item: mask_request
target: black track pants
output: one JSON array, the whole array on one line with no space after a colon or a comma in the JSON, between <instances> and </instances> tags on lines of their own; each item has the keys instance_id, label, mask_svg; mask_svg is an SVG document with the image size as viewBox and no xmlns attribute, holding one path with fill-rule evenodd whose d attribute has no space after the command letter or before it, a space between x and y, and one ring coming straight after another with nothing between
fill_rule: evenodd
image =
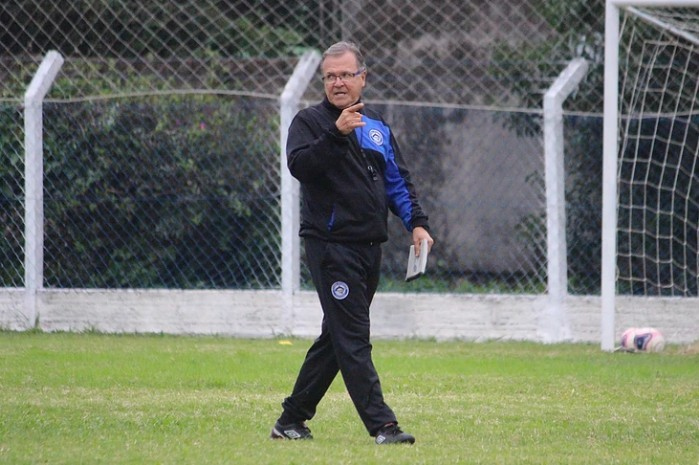
<instances>
[{"instance_id":1,"label":"black track pants","mask_svg":"<svg viewBox=\"0 0 699 465\"><path fill-rule=\"evenodd\" d=\"M347 244L331 243L311 238L305 238L305 247L308 266L321 303L324 315L320 334L307 353L291 395L282 404L284 410L279 422L286 423L309 420L314 416L317 406L340 370L349 394L368 432L373 436L382 425L397 421L394 413L384 401L379 378L371 357L372 346L370 342L370 315L369 308L378 284L381 258L380 244Z\"/></svg>"}]
</instances>

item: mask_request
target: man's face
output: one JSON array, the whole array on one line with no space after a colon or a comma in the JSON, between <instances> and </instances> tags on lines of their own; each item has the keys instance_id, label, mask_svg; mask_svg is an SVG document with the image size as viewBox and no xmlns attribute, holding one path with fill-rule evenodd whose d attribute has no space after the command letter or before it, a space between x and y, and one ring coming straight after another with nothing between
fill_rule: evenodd
<instances>
[{"instance_id":1,"label":"man's face","mask_svg":"<svg viewBox=\"0 0 699 465\"><path fill-rule=\"evenodd\" d=\"M324 76L324 87L326 95L331 104L340 109L343 109L357 102L366 83L366 71L358 72L359 71L355 55L349 51L341 55L335 56L327 56L322 64L322 76Z\"/></svg>"}]
</instances>

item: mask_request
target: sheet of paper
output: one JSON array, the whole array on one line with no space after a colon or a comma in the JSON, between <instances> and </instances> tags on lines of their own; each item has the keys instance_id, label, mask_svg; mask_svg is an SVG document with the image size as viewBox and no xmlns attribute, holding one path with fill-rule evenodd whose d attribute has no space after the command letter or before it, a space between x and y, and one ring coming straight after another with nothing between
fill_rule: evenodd
<instances>
[{"instance_id":1,"label":"sheet of paper","mask_svg":"<svg viewBox=\"0 0 699 465\"><path fill-rule=\"evenodd\" d=\"M426 239L421 242L420 255L416 257L414 244L410 246L408 261L405 280L410 281L417 278L425 273L426 269L428 253L428 246Z\"/></svg>"}]
</instances>

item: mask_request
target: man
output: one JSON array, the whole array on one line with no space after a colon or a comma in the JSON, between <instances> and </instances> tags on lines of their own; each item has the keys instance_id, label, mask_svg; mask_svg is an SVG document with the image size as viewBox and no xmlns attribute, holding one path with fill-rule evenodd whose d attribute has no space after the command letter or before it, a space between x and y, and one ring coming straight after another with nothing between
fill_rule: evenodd
<instances>
[{"instance_id":1,"label":"man","mask_svg":"<svg viewBox=\"0 0 699 465\"><path fill-rule=\"evenodd\" d=\"M418 254L421 240L426 239L430 248L434 242L428 231L428 219L422 210L391 129L377 113L366 108L361 101L361 93L366 83L367 70L361 51L352 42L338 42L324 52L321 64L325 98L320 104L301 110L292 121L288 135L287 160L291 174L300 181L303 201L300 234L304 239L307 263L322 306L323 314L321 333L309 349L291 394L282 403L283 411L270 434L273 439L312 439L312 434L304 422L314 417L317 406L339 371L361 420L377 444L414 443L415 438L400 429L395 415L384 400L378 375L372 361L370 337L370 305L379 281L381 254L380 244L387 240L387 209L398 215L411 235Z\"/></svg>"}]
</instances>

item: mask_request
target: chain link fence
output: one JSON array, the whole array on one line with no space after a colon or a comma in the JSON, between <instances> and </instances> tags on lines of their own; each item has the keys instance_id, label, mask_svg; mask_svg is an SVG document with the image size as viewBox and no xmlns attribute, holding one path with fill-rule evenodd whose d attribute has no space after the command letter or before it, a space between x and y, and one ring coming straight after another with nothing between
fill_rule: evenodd
<instances>
[{"instance_id":1,"label":"chain link fence","mask_svg":"<svg viewBox=\"0 0 699 465\"><path fill-rule=\"evenodd\" d=\"M60 104L51 104L46 107L48 141L46 145L45 212L48 239L45 244L45 285L52 287L108 287L262 288L278 286L279 214L279 172L278 151L269 135L277 123L278 108L274 101L241 97L168 95L155 98L123 98L118 101ZM235 137L230 137L230 128L236 128Z\"/></svg>"},{"instance_id":2,"label":"chain link fence","mask_svg":"<svg viewBox=\"0 0 699 465\"><path fill-rule=\"evenodd\" d=\"M45 232L44 286L60 288L276 288L280 286L279 96L300 55L308 49L322 50L338 39L356 40L365 51L369 72L365 100L379 107L393 127L410 166L438 242L430 263L430 278L410 284L410 290L507 293L543 293L546 289L546 230L541 112L543 93L571 59L582 56L590 62L588 75L566 107L566 142L569 290L576 294L598 293L601 174L603 1L428 1L408 4L396 1L334 0L274 2L250 1L13 0L0 4L0 146L2 186L0 213L3 219L2 286L23 286L23 155L22 96L43 55L57 49L66 60L44 106ZM397 221L391 221L391 240L385 247L383 290L402 290L408 236ZM320 81L311 84L303 99L311 104L323 97Z\"/></svg>"}]
</instances>

